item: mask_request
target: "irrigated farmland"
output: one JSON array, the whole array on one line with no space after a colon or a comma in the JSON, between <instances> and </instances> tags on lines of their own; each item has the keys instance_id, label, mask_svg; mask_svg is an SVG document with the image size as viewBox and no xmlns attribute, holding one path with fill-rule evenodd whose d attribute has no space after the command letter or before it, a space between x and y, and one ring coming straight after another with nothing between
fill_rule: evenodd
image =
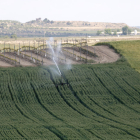
<instances>
[{"instance_id":1,"label":"irrigated farmland","mask_svg":"<svg viewBox=\"0 0 140 140\"><path fill-rule=\"evenodd\" d=\"M0 139L9 140L9 139L16 140L24 139L39 140L55 140L59 139L64 140L127 140L136 140L140 139L140 74L131 67L125 59L122 57L116 62L108 64L84 64L72 65L71 67L67 68L65 64L59 65L61 71L63 76L63 83L68 81L68 85L60 85L56 86L61 80L60 76L54 72L57 70L55 66L21 67L1 68L0 69Z\"/></svg>"},{"instance_id":2,"label":"irrigated farmland","mask_svg":"<svg viewBox=\"0 0 140 140\"><path fill-rule=\"evenodd\" d=\"M140 75L131 68L129 66L126 62L118 62L115 64L91 65L74 65L71 70L66 70L65 66L61 65L61 70L65 78L69 80L69 88L67 85L56 88L54 84L59 83L60 77L53 74L51 70L53 66L49 67L23 68L0 68L0 105L1 109L0 116L0 139L81 139L114 139L112 140L123 139L129 140L136 139L140 139L140 110L139 106L140 100Z\"/></svg>"}]
</instances>

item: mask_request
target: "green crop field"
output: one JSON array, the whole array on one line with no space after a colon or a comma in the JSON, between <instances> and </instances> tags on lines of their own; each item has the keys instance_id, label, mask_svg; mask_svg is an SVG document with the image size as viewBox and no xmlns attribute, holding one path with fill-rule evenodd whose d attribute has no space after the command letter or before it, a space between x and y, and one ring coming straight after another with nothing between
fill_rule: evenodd
<instances>
[{"instance_id":1,"label":"green crop field","mask_svg":"<svg viewBox=\"0 0 140 140\"><path fill-rule=\"evenodd\" d=\"M140 72L140 40L136 40L138 41L122 41L110 42L102 43L98 43L98 45L108 45L116 49L119 53L125 57L130 64L132 68L133 68L139 72Z\"/></svg>"},{"instance_id":2,"label":"green crop field","mask_svg":"<svg viewBox=\"0 0 140 140\"><path fill-rule=\"evenodd\" d=\"M64 65L59 65L65 81L69 81L69 87L66 85L57 87L54 85L60 82L60 76L56 74L56 70L55 66L45 67L30 67L0 68L0 136L0 140L49 140L118 140L140 140L140 74L131 67L134 62L128 60L130 64L126 61L127 57L130 53L126 55L125 48L117 46L117 42L114 42L114 46L126 57L126 59L122 57L119 61L109 64L104 64L88 65L84 64L80 65L72 65L72 68L68 68ZM130 41L128 44L132 44ZM118 44L122 44L118 42Z\"/></svg>"}]
</instances>

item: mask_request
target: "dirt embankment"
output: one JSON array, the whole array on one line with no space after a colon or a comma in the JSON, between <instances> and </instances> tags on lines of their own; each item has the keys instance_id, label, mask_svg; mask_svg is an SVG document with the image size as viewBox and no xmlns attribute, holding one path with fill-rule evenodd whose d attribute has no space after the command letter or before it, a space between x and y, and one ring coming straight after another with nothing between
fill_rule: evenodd
<instances>
[{"instance_id":1,"label":"dirt embankment","mask_svg":"<svg viewBox=\"0 0 140 140\"><path fill-rule=\"evenodd\" d=\"M64 60L63 63L64 64L78 64L87 63L87 61L88 59L88 63L94 64L103 63L110 63L114 62L118 60L120 56L112 49L107 46L88 46L88 48L86 47L83 49L86 50L86 49L91 52L93 53L91 54L97 54L95 55L88 55L87 51L84 52L80 51L80 49L73 50L73 47L65 47L62 49L66 51L64 55L60 54L55 57L60 58ZM33 53L30 51L26 52L24 51L21 53L29 56L29 58L33 58L32 57L39 60L40 62L43 61L43 65L47 66L50 65L54 65L53 59L49 59L46 57L38 55L40 54ZM17 57L15 57L14 53L5 53L5 57L9 57L9 58L14 60L16 58L16 60L19 61L21 66L36 66L36 64L32 62L31 63L31 59L29 60L24 57L19 57L17 54ZM2 61L0 58L0 67L12 67L14 66L10 64L5 61ZM51 54L50 50L46 50L46 54L47 56L47 52ZM71 57L70 57L67 55L66 54L67 51L70 55L71 53ZM76 57L76 59L73 58L74 54ZM82 61L82 59L86 60L86 61ZM2 54L3 56L3 53ZM80 59L77 59L78 58ZM59 64L59 61L58 62Z\"/></svg>"}]
</instances>

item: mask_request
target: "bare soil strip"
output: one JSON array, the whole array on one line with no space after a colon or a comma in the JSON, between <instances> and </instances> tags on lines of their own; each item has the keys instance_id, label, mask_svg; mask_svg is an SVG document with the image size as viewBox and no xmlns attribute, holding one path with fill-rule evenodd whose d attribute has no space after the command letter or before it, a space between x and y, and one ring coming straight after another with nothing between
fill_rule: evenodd
<instances>
[{"instance_id":1,"label":"bare soil strip","mask_svg":"<svg viewBox=\"0 0 140 140\"><path fill-rule=\"evenodd\" d=\"M120 57L120 55L115 52L114 49L112 49L107 46L88 46L88 50L91 52L96 54L98 56L89 56L85 54L81 51L81 57L86 58L89 60L93 60L94 63L92 64L103 63L111 63L117 61ZM54 64L53 60L49 59L44 56L43 57L38 54L32 53L28 51L22 51L22 54L27 54L25 55L31 56L41 61L43 60L43 65L47 66L50 65L54 65ZM64 54L59 53L58 52L56 57L61 57L59 58L65 59L66 56L66 63L65 61L64 64L80 64L84 62L73 60L67 56L64 55ZM36 66L36 64L34 63L29 62L27 59L21 58L20 57L20 62L21 66ZM13 67L13 66L4 61L0 60L0 67ZM15 59L15 57L14 53L5 53L5 57L6 56L12 59ZM68 52L73 53L73 48L71 47L64 47L64 49L70 51ZM78 51L74 50L74 54L77 56L80 56L80 51ZM53 54L52 53L49 48L47 51L49 54ZM17 55L16 60L19 61L19 57ZM86 46L85 49L87 49ZM44 49L43 51L45 51Z\"/></svg>"}]
</instances>

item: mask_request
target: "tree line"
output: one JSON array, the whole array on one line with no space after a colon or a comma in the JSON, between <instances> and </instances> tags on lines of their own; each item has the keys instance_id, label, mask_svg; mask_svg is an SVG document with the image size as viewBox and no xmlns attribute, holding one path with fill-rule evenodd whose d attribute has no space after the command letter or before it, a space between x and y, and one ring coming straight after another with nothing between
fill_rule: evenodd
<instances>
[{"instance_id":1,"label":"tree line","mask_svg":"<svg viewBox=\"0 0 140 140\"><path fill-rule=\"evenodd\" d=\"M110 29L105 29L104 32L104 34L108 35L112 35L112 31L113 33L113 35L117 35L117 32L120 32L121 30L119 29L113 31ZM131 34L132 31L131 30L128 26L124 26L122 29L122 32L123 35L127 35ZM101 35L103 31L99 30L98 30L96 34L97 35Z\"/></svg>"}]
</instances>

